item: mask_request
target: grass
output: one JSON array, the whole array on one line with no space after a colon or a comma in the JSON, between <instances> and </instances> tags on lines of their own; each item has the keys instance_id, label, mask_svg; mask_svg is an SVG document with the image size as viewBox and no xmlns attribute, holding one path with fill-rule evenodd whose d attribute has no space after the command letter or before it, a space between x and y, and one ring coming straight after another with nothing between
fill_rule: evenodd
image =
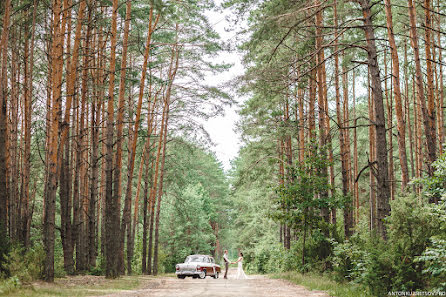
<instances>
[{"instance_id":1,"label":"grass","mask_svg":"<svg viewBox=\"0 0 446 297\"><path fill-rule=\"evenodd\" d=\"M56 279L54 283L50 284L42 282L36 282L31 285L27 285L16 287L3 283L0 283L0 296L23 297L30 297L69 296L84 297L82 296L104 295L121 291L136 289L154 277L142 276L127 276L112 280L108 280L103 277L83 276L71 277L73 278Z\"/></svg>"},{"instance_id":2,"label":"grass","mask_svg":"<svg viewBox=\"0 0 446 297\"><path fill-rule=\"evenodd\" d=\"M343 297L375 297L369 294L365 289L360 287L360 286L349 283L339 283L335 281L330 279L326 276L318 274L314 274L310 273L306 274L302 274L297 272L288 272L284 273L274 274L270 276L273 278L284 279L296 284L303 286L310 290L319 290L327 292L330 296Z\"/></svg>"}]
</instances>

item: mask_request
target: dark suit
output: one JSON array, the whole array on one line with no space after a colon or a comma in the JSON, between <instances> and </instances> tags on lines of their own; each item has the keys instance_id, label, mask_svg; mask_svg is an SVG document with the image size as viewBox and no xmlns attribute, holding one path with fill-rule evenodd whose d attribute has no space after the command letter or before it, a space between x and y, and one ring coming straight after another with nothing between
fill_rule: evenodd
<instances>
[{"instance_id":1,"label":"dark suit","mask_svg":"<svg viewBox=\"0 0 446 297\"><path fill-rule=\"evenodd\" d=\"M228 261L227 256L226 253L223 257L225 264L225 273L224 278L227 278L227 275L229 267L229 259Z\"/></svg>"}]
</instances>

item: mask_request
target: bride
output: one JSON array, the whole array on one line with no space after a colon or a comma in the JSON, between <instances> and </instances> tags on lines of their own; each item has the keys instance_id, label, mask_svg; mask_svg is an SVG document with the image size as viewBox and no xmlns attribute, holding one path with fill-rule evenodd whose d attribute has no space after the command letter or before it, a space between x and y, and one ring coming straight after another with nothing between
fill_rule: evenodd
<instances>
[{"instance_id":1,"label":"bride","mask_svg":"<svg viewBox=\"0 0 446 297\"><path fill-rule=\"evenodd\" d=\"M238 263L238 267L236 277L236 279L246 279L248 278L245 273L243 269L243 253L241 252L240 251L238 260L236 262L232 262L232 264Z\"/></svg>"}]
</instances>

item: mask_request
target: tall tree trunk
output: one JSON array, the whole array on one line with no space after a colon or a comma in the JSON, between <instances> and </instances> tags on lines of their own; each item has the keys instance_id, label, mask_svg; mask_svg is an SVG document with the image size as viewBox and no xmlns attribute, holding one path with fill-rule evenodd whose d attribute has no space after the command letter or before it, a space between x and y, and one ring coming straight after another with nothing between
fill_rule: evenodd
<instances>
[{"instance_id":1,"label":"tall tree trunk","mask_svg":"<svg viewBox=\"0 0 446 297\"><path fill-rule=\"evenodd\" d=\"M428 89L429 111L426 106L424 90L422 73L417 33L416 24L416 12L413 0L408 0L409 8L410 30L411 44L414 52L415 68L416 81L418 100L421 105L424 126L426 138L428 157L429 159L427 163L429 177L433 175L433 169L431 165L436 159L436 145L435 128L435 116L429 112L431 112L430 108L434 106L433 101L431 107L431 103L430 92L430 76L429 72L433 69L430 67L430 43L426 42L426 55L429 65L427 70L428 74ZM430 31L426 30L426 35L430 37ZM425 0L425 2L429 2L429 0Z\"/></svg>"},{"instance_id":2,"label":"tall tree trunk","mask_svg":"<svg viewBox=\"0 0 446 297\"><path fill-rule=\"evenodd\" d=\"M436 111L435 107L434 84L433 70L432 59L432 44L431 29L432 25L431 14L431 0L424 0L425 24L425 55L426 61L427 83L427 99L428 103L427 108L427 113L429 126L430 138L432 139L427 139L427 141L431 141L432 149L428 142L428 146L429 166L436 160L436 145L437 141L436 126ZM430 202L438 202L439 197L432 197ZM433 168L429 169L433 171Z\"/></svg>"},{"instance_id":3,"label":"tall tree trunk","mask_svg":"<svg viewBox=\"0 0 446 297\"><path fill-rule=\"evenodd\" d=\"M8 215L9 235L11 240L15 241L18 240L22 243L21 232L21 215L23 201L22 196L18 197L18 180L16 183L16 191L14 191L14 176L18 177L20 168L20 155L17 151L17 146L22 147L23 139L23 133L21 133L20 144L17 144L18 140L18 126L19 122L18 118L19 110L19 96L20 91L18 87L20 86L19 80L21 71L22 66L18 59L17 53L19 48L18 41L22 38L14 38L10 43L11 50L10 83L10 97L9 104L7 104L8 116L8 132L10 147L9 149L11 158L8 160L10 161L7 165L10 169L11 174L10 175L11 180L7 180L12 186L9 195L7 209ZM28 56L27 52L27 43L25 40L24 57ZM27 63L28 58L24 58L22 62ZM12 36L16 35L13 27L12 30ZM23 130L23 121L22 121L20 130ZM24 106L21 111L24 115ZM26 25L24 31L27 32ZM26 93L24 89L22 93Z\"/></svg>"},{"instance_id":4,"label":"tall tree trunk","mask_svg":"<svg viewBox=\"0 0 446 297\"><path fill-rule=\"evenodd\" d=\"M301 164L304 160L305 156L305 128L304 107L304 92L305 91L300 88L298 90L298 98L299 118L299 161Z\"/></svg>"},{"instance_id":5,"label":"tall tree trunk","mask_svg":"<svg viewBox=\"0 0 446 297\"><path fill-rule=\"evenodd\" d=\"M99 159L98 155L99 145L99 131L101 108L100 96L95 96L95 100L92 100L91 105L91 144L91 171L89 216L89 223L88 227L89 241L88 243L89 247L89 267L96 267L97 248L96 225L97 227L96 212L98 197Z\"/></svg>"},{"instance_id":6,"label":"tall tree trunk","mask_svg":"<svg viewBox=\"0 0 446 297\"><path fill-rule=\"evenodd\" d=\"M106 264L106 278L115 278L119 276L119 269L118 265L119 255L118 251L119 247L119 207L117 199L113 194L113 151L114 129L114 99L116 54L117 38L117 20L118 0L113 0L113 7L111 29L111 50L110 57L111 57L109 70L110 74L109 81L108 98L107 115L106 156L106 183L105 212L106 218L105 222L106 242L105 246Z\"/></svg>"},{"instance_id":7,"label":"tall tree trunk","mask_svg":"<svg viewBox=\"0 0 446 297\"><path fill-rule=\"evenodd\" d=\"M370 230L376 230L377 223L376 220L376 181L373 164L376 160L376 145L375 141L376 137L376 130L375 126L371 125L369 127L369 155L370 160L368 160L370 168L369 169L369 188L370 194L369 192L370 218ZM370 71L368 77L368 102L369 118L372 123L375 121L374 103L372 97L371 85L370 78Z\"/></svg>"},{"instance_id":8,"label":"tall tree trunk","mask_svg":"<svg viewBox=\"0 0 446 297\"><path fill-rule=\"evenodd\" d=\"M18 82L20 74L17 70L17 54L18 48L16 45L20 37L14 39L10 46L11 48L11 88L9 104L7 104L8 116L9 155L7 167L9 168L10 175L8 173L9 194L8 203L9 229L10 239L13 241L23 242L21 229L22 225L21 222L23 218L23 208L24 200L19 197L18 180L20 167L19 164L18 141L19 125L19 93L18 86L20 85ZM23 54L23 67L18 66L24 70L23 77L24 82L23 97L26 97L26 85L29 73L29 66L28 62L29 56L29 27L27 23L23 27L25 38ZM22 13L24 19L28 19L28 9ZM24 106L20 109L24 115ZM20 142L22 142L23 137L20 137ZM23 120L21 129L23 132ZM14 36L14 32L10 35Z\"/></svg>"},{"instance_id":9,"label":"tall tree trunk","mask_svg":"<svg viewBox=\"0 0 446 297\"><path fill-rule=\"evenodd\" d=\"M393 31L393 24L391 6L390 0L385 0L385 4L386 20L389 43L391 51L392 63L392 69L393 87L396 113L398 134L397 134L399 157L401 169L402 178L401 187L403 191L405 189L409 181L409 177L407 159L406 151L405 132L405 121L403 116L402 97L400 87L400 77L399 60L397 48Z\"/></svg>"},{"instance_id":10,"label":"tall tree trunk","mask_svg":"<svg viewBox=\"0 0 446 297\"><path fill-rule=\"evenodd\" d=\"M149 170L149 162L148 158L144 161L146 162L145 167L144 187L143 202L143 230L142 263L142 272L143 274L147 274L147 238L148 220L147 213L149 209L148 197L149 191L149 177L150 179ZM152 164L153 166L153 162L152 160Z\"/></svg>"},{"instance_id":11,"label":"tall tree trunk","mask_svg":"<svg viewBox=\"0 0 446 297\"><path fill-rule=\"evenodd\" d=\"M349 189L348 168L345 139L346 140L345 132L344 128L345 120L341 111L341 101L339 77L339 63L338 46L336 41L335 48L335 54L334 58L335 62L335 88L336 110L337 119L339 130L340 155L341 159L342 188L342 192L344 197L348 196ZM351 236L350 215L351 209L346 204L343 209L344 215L344 234L347 239ZM338 25L337 6L337 1L335 0L333 4L334 21L335 29L334 35L337 36L338 34L337 29ZM344 101L349 100L345 95L346 87L346 83L345 78L343 83L344 87Z\"/></svg>"},{"instance_id":12,"label":"tall tree trunk","mask_svg":"<svg viewBox=\"0 0 446 297\"><path fill-rule=\"evenodd\" d=\"M77 240L78 244L76 248L76 269L81 272L89 269L88 256L89 253L88 248L89 239L88 216L88 201L87 190L88 188L87 159L86 155L88 146L86 144L88 136L87 126L88 112L87 98L88 94L88 70L90 66L90 51L91 25L91 9L88 10L88 25L84 42L84 51L81 88L81 105L79 127L79 133L77 139L79 147L77 152L79 160L77 161L80 166L78 168L80 176L80 198L79 209L81 209L80 214L80 218L77 235L78 235Z\"/></svg>"},{"instance_id":13,"label":"tall tree trunk","mask_svg":"<svg viewBox=\"0 0 446 297\"><path fill-rule=\"evenodd\" d=\"M286 173L287 177L286 179L287 183L293 183L294 177L292 176L291 167L293 166L292 145L291 135L285 135L284 146L284 152L286 159ZM283 121L286 128L290 127L289 119L290 119L289 105L288 98L285 98L284 115ZM285 248L289 250L291 246L291 232L290 227L286 225L285 228Z\"/></svg>"},{"instance_id":14,"label":"tall tree trunk","mask_svg":"<svg viewBox=\"0 0 446 297\"><path fill-rule=\"evenodd\" d=\"M359 207L360 209L359 200L359 184L356 180L358 173L358 147L357 130L356 125L357 127L356 103L355 88L355 71L353 70L352 76L352 80L353 108L354 125L353 132L353 161L354 165L353 176L352 182L354 182L354 199L356 206L356 218L355 223L358 224L359 222Z\"/></svg>"},{"instance_id":15,"label":"tall tree trunk","mask_svg":"<svg viewBox=\"0 0 446 297\"><path fill-rule=\"evenodd\" d=\"M79 143L76 141L76 152L72 154L76 156L76 171L74 174L74 184L72 189L72 166L70 149L71 143L69 138L70 130L71 105L75 94L75 84L77 76L78 61L83 17L86 5L85 1L81 1L79 7L76 26L73 49L70 57L67 58L67 78L66 83L67 97L65 107L65 113L61 127L60 146L61 150L65 149L65 154L63 151L59 152L59 156L61 180L60 194L61 214L61 233L64 256L64 265L65 271L69 274L74 274L74 259L73 261L74 247L78 241L79 219L79 197L78 193L79 189L79 176L80 158L78 152L80 152ZM71 12L67 12L68 26L67 48L69 53L71 45ZM79 245L76 249L77 260L79 256L78 254ZM73 224L71 221L71 214L73 210ZM71 8L71 0L67 5ZM72 121L74 124L78 119ZM78 123L76 128L79 129ZM79 131L75 134L79 135Z\"/></svg>"},{"instance_id":16,"label":"tall tree trunk","mask_svg":"<svg viewBox=\"0 0 446 297\"><path fill-rule=\"evenodd\" d=\"M326 103L325 92L325 83L326 85L325 76L325 59L324 55L322 31L323 21L323 12L319 0L316 0L317 9L316 16L316 48L317 54L316 58L317 72L317 85L319 125L319 148L323 158L326 157L328 147L326 147L328 135L329 131L326 131L327 123L327 119L325 103ZM321 210L321 215L326 223L330 221L328 208L324 207ZM327 167L317 174L319 174L328 180L328 174ZM328 198L328 191L324 191L320 193L320 198L324 200ZM328 232L328 228L325 228L324 232L327 237L329 236Z\"/></svg>"},{"instance_id":17,"label":"tall tree trunk","mask_svg":"<svg viewBox=\"0 0 446 297\"><path fill-rule=\"evenodd\" d=\"M46 255L45 260L45 266L44 273L46 281L53 282L54 278L54 264L55 224L56 193L58 184L58 180L57 176L58 172L57 168L58 164L58 146L59 124L61 108L62 82L63 58L64 29L61 25L62 17L62 3L58 0L53 0L53 23L52 60L52 105L48 143L48 178L46 192L44 197L45 201L44 237L44 246Z\"/></svg>"},{"instance_id":18,"label":"tall tree trunk","mask_svg":"<svg viewBox=\"0 0 446 297\"><path fill-rule=\"evenodd\" d=\"M126 0L126 12L124 29L123 44L120 78L118 101L117 122L116 151L114 169L114 196L113 200L119 201L118 205L122 204L120 202L122 194L121 181L122 153L122 142L123 127L124 107L124 103L126 79L127 60L128 44L128 39L130 27L131 15L131 0ZM124 273L124 261L123 257L125 226L121 225L119 246L119 256L118 265L120 269L120 273ZM125 206L122 221L126 215L126 206ZM127 204L126 200L125 205Z\"/></svg>"},{"instance_id":19,"label":"tall tree trunk","mask_svg":"<svg viewBox=\"0 0 446 297\"><path fill-rule=\"evenodd\" d=\"M126 192L124 208L123 217L121 225L122 230L121 235L121 245L124 241L124 233L126 229L129 236L130 232L131 218L131 203L132 187L133 175L136 151L136 146L138 137L138 132L140 124L142 107L142 103L145 83L150 52L151 46L151 40L152 34L157 25L159 18L158 14L152 27L153 11L153 6L150 11L149 22L149 26L147 35L146 46L144 56L144 60L142 72L139 89L139 95L137 107L136 112L136 117L133 130L133 137L129 153L130 154L128 168L128 175ZM130 265L132 261L128 260L128 265ZM130 274L132 268L128 267Z\"/></svg>"},{"instance_id":20,"label":"tall tree trunk","mask_svg":"<svg viewBox=\"0 0 446 297\"><path fill-rule=\"evenodd\" d=\"M175 48L174 48L172 53L171 64L169 72L169 85L166 92L165 106L165 110L164 123L161 127L163 134L159 136L164 139L162 142L163 148L161 165L159 186L156 217L155 230L154 255L153 258L153 275L158 275L158 261L159 239L159 231L160 213L163 191L164 171L166 155L168 124L170 107L171 93L172 87L179 65L179 60L180 50L178 47L178 36L177 36ZM177 35L179 26L176 23L176 29ZM174 65L173 64L174 59L174 55L176 55Z\"/></svg>"},{"instance_id":21,"label":"tall tree trunk","mask_svg":"<svg viewBox=\"0 0 446 297\"><path fill-rule=\"evenodd\" d=\"M36 30L37 0L33 0L32 26L30 48L29 64L31 70L28 76L28 79L26 83L26 93L24 111L25 132L24 143L24 154L23 177L21 195L24 202L22 218L22 230L23 245L28 249L30 242L30 230L28 227L28 222L30 222L30 212L29 208L30 198L30 191L29 186L30 182L31 162L31 132L32 110L33 82L34 56L35 34Z\"/></svg>"},{"instance_id":22,"label":"tall tree trunk","mask_svg":"<svg viewBox=\"0 0 446 297\"><path fill-rule=\"evenodd\" d=\"M388 147L389 155L389 176L390 180L389 182L390 186L391 200L393 200L395 195L395 180L394 171L393 148L393 135L392 131L393 107L391 95L389 93L388 88L387 79L385 79L385 92L387 112L387 119L388 123L387 124L389 128L388 130L389 148ZM384 55L385 77L387 78L388 74L387 59L387 54L385 51ZM389 92L392 93L392 90ZM392 82L392 76L391 79Z\"/></svg>"},{"instance_id":23,"label":"tall tree trunk","mask_svg":"<svg viewBox=\"0 0 446 297\"><path fill-rule=\"evenodd\" d=\"M339 75L339 58L337 54L335 56L335 72L336 102L336 109L337 117L339 128L339 136L341 159L342 185L342 192L344 197L348 197L350 188L349 183L349 177L348 173L349 169L349 162L347 153L348 153L346 141L347 136L346 133L345 124L349 125L344 117L343 111L341 108L340 94ZM350 205L344 205L343 209L344 225L344 230L345 238L349 238L352 234L352 209ZM348 92L347 71L346 67L343 67L343 99L345 105L345 101L348 101ZM337 24L337 8L335 13L336 19L335 23ZM337 52L337 49L334 50Z\"/></svg>"},{"instance_id":24,"label":"tall tree trunk","mask_svg":"<svg viewBox=\"0 0 446 297\"><path fill-rule=\"evenodd\" d=\"M309 142L310 142L314 141L315 133L315 112L316 90L316 77L317 77L316 73L317 71L315 69L311 71L310 76L309 83L310 85L309 92L308 111L309 115L308 134Z\"/></svg>"},{"instance_id":25,"label":"tall tree trunk","mask_svg":"<svg viewBox=\"0 0 446 297\"><path fill-rule=\"evenodd\" d=\"M441 34L439 29L437 35L438 58L439 76L439 101L437 105L438 117L439 138L439 142L440 154L444 153L443 152L444 136L444 114L443 110L445 89L444 85L443 66L443 61L442 54L443 50L441 42ZM441 28L442 24L441 19L442 21L443 17L440 13L440 0L437 1L438 4L437 7L438 21L437 28Z\"/></svg>"},{"instance_id":26,"label":"tall tree trunk","mask_svg":"<svg viewBox=\"0 0 446 297\"><path fill-rule=\"evenodd\" d=\"M373 25L370 4L369 0L359 0L362 9L364 20L364 29L367 42L368 66L370 72L372 89L372 96L374 105L376 137L375 140L376 145L377 167L376 171L377 187L377 231L385 240L386 236L386 228L384 222L385 217L390 214L390 206L389 201L390 193L388 173L389 168L388 164L387 149L387 145L384 108L383 95L381 84L381 79L377 55L376 41Z\"/></svg>"},{"instance_id":27,"label":"tall tree trunk","mask_svg":"<svg viewBox=\"0 0 446 297\"><path fill-rule=\"evenodd\" d=\"M7 141L7 92L8 94L7 85L7 52L9 33L9 27L11 4L11 0L6 0L5 2L3 18L3 28L0 43L0 61L1 65L0 72L0 237L7 239L7 211L8 191L7 182L8 178L7 173L7 157L8 149L6 145ZM0 265L5 261L4 255L0 254ZM2 241L2 245L7 243ZM2 246L3 251L5 247Z\"/></svg>"},{"instance_id":28,"label":"tall tree trunk","mask_svg":"<svg viewBox=\"0 0 446 297\"><path fill-rule=\"evenodd\" d=\"M404 42L404 60L405 90L405 100L406 110L405 115L406 115L409 138L410 159L411 169L411 177L414 178L415 176L414 153L414 148L413 150L414 144L412 130L410 111L409 94L409 77L407 63L407 39L405 39Z\"/></svg>"}]
</instances>

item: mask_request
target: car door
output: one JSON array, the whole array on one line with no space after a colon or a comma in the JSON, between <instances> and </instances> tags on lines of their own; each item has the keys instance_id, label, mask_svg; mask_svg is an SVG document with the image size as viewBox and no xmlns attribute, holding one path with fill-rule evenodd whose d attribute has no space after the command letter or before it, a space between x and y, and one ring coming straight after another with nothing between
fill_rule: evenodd
<instances>
[{"instance_id":1,"label":"car door","mask_svg":"<svg viewBox=\"0 0 446 297\"><path fill-rule=\"evenodd\" d=\"M206 272L207 270L207 275L209 275L209 276L214 274L214 270L212 269L214 269L211 262L210 257L205 257L206 265L207 267Z\"/></svg>"},{"instance_id":2,"label":"car door","mask_svg":"<svg viewBox=\"0 0 446 297\"><path fill-rule=\"evenodd\" d=\"M213 274L214 276L216 273L216 267L214 258L211 257L209 258L211 263Z\"/></svg>"}]
</instances>

